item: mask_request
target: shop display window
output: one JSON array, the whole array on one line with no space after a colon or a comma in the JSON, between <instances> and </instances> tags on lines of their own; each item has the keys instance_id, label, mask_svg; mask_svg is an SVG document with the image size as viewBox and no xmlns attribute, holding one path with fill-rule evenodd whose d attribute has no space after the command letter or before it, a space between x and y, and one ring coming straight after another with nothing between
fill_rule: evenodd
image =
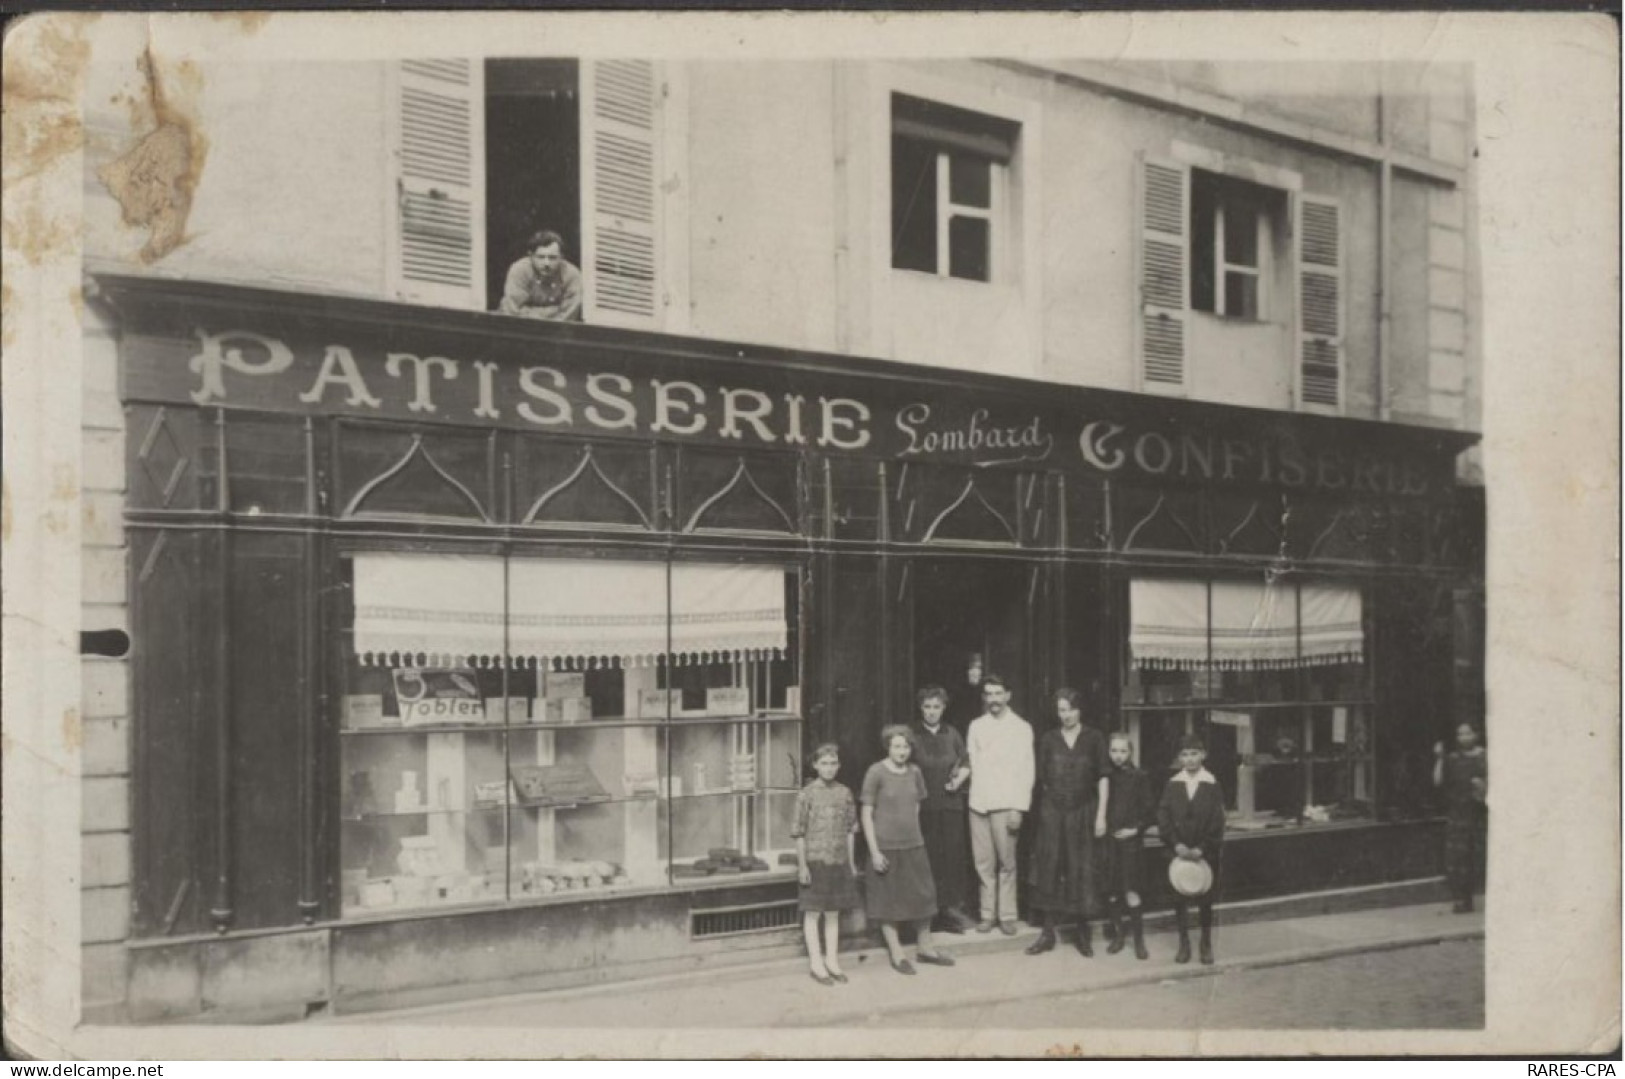
<instances>
[{"instance_id":1,"label":"shop display window","mask_svg":"<svg viewBox=\"0 0 1625 1079\"><path fill-rule=\"evenodd\" d=\"M352 916L451 904L577 898L710 880L794 874L793 807L803 769L797 656L798 576L782 567L359 553L342 561L347 607L341 612L344 684L340 700L342 912Z\"/></svg>"},{"instance_id":2,"label":"shop display window","mask_svg":"<svg viewBox=\"0 0 1625 1079\"><path fill-rule=\"evenodd\" d=\"M1359 591L1330 585L1162 580L1131 582L1129 652L1123 680L1124 725L1134 739L1142 767L1159 780L1178 768L1178 745L1187 733L1199 733L1207 747L1206 766L1223 787L1232 830L1248 831L1373 817L1376 798L1370 672L1366 659L1367 627Z\"/></svg>"}]
</instances>

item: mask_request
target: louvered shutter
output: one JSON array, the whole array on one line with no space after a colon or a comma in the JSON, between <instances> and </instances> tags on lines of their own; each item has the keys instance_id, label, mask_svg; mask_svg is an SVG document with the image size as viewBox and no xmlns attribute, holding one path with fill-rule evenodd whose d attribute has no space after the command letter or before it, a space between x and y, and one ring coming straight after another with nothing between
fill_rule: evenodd
<instances>
[{"instance_id":1,"label":"louvered shutter","mask_svg":"<svg viewBox=\"0 0 1625 1079\"><path fill-rule=\"evenodd\" d=\"M1139 289L1140 294L1139 335L1140 379L1143 390L1180 393L1185 386L1186 333L1189 302L1189 170L1183 164L1142 158L1139 190L1140 246Z\"/></svg>"},{"instance_id":2,"label":"louvered shutter","mask_svg":"<svg viewBox=\"0 0 1625 1079\"><path fill-rule=\"evenodd\" d=\"M1302 195L1299 199L1298 245L1299 319L1299 391L1302 404L1337 410L1341 405L1342 330L1343 326L1341 268L1340 208L1336 201Z\"/></svg>"},{"instance_id":3,"label":"louvered shutter","mask_svg":"<svg viewBox=\"0 0 1625 1079\"><path fill-rule=\"evenodd\" d=\"M467 59L406 60L395 65L391 143L394 165L394 222L389 258L392 289L398 298L420 303L476 309L485 307L484 227L483 66Z\"/></svg>"},{"instance_id":4,"label":"louvered shutter","mask_svg":"<svg viewBox=\"0 0 1625 1079\"><path fill-rule=\"evenodd\" d=\"M582 63L582 151L584 314L586 321L646 327L659 325L661 300L657 247L660 219L657 180L659 173L659 84L654 63L640 60L597 60Z\"/></svg>"}]
</instances>

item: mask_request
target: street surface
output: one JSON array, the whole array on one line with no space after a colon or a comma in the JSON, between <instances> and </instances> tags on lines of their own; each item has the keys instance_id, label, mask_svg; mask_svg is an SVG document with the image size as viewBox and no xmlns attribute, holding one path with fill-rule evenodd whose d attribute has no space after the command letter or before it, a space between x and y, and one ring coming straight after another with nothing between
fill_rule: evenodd
<instances>
[{"instance_id":1,"label":"street surface","mask_svg":"<svg viewBox=\"0 0 1625 1079\"><path fill-rule=\"evenodd\" d=\"M1391 949L1255 970L1240 969L1205 977L972 1006L874 1016L870 1025L947 1028L1226 1029L1480 1029L1484 1021L1484 941L1468 940ZM1061 949L1033 962L1078 958Z\"/></svg>"}]
</instances>

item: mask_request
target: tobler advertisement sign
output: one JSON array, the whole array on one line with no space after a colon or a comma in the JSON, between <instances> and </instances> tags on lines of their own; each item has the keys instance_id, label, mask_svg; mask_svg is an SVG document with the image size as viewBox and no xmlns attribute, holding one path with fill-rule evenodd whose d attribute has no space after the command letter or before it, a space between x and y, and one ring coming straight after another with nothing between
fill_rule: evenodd
<instances>
[{"instance_id":1,"label":"tobler advertisement sign","mask_svg":"<svg viewBox=\"0 0 1625 1079\"><path fill-rule=\"evenodd\" d=\"M122 388L126 401L354 417L614 438L653 439L988 467L1020 466L1145 482L1219 484L1386 497L1441 495L1453 484L1453 458L1472 438L1455 432L1231 407L801 352L390 304L131 278L102 278L102 285L123 315Z\"/></svg>"}]
</instances>

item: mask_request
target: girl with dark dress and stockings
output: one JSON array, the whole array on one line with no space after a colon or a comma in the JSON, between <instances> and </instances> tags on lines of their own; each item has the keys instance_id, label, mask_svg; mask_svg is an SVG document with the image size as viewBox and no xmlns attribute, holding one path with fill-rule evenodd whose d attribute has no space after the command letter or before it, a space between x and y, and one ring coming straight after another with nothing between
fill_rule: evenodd
<instances>
[{"instance_id":1,"label":"girl with dark dress and stockings","mask_svg":"<svg viewBox=\"0 0 1625 1079\"><path fill-rule=\"evenodd\" d=\"M1449 884L1456 901L1454 909L1457 914L1474 910L1474 891L1483 879L1487 828L1487 756L1478 741L1478 732L1470 723L1461 723L1456 730L1456 749L1446 755L1443 743L1435 744L1434 786L1444 789L1447 814L1446 845L1446 867Z\"/></svg>"},{"instance_id":2,"label":"girl with dark dress and stockings","mask_svg":"<svg viewBox=\"0 0 1625 1079\"><path fill-rule=\"evenodd\" d=\"M1159 834L1170 859L1205 860L1211 868L1213 880L1207 891L1197 898L1200 923L1200 959L1203 964L1212 964L1214 960L1212 943L1213 903L1221 877L1221 860L1225 821L1224 795L1215 778L1205 768L1205 747L1199 736L1191 735L1183 740L1179 755L1181 769L1168 782L1161 799L1158 812ZM1179 941L1176 963L1188 963L1191 957L1188 929L1188 899L1176 892L1175 908Z\"/></svg>"},{"instance_id":3,"label":"girl with dark dress and stockings","mask_svg":"<svg viewBox=\"0 0 1625 1079\"><path fill-rule=\"evenodd\" d=\"M1093 955L1089 919L1101 913L1101 882L1096 865L1096 840L1107 833L1107 755L1105 742L1099 731L1081 726L1080 695L1073 689L1060 689L1055 696L1060 727L1045 732L1038 740L1036 759L1036 791L1037 841L1031 865L1032 907L1043 916L1041 935L1026 951L1033 956L1055 948L1057 922L1069 916L1077 921L1076 947L1085 958Z\"/></svg>"},{"instance_id":4,"label":"girl with dark dress and stockings","mask_svg":"<svg viewBox=\"0 0 1625 1079\"><path fill-rule=\"evenodd\" d=\"M1120 919L1126 917L1132 929L1136 957L1142 961L1148 958L1143 935L1142 898L1144 891L1142 863L1144 834L1156 821L1156 805L1147 775L1132 763L1132 741L1127 733L1118 732L1110 735L1108 749L1111 767L1108 773L1107 820L1108 837L1103 843L1108 910L1109 954L1119 953L1127 943L1127 928Z\"/></svg>"},{"instance_id":5,"label":"girl with dark dress and stockings","mask_svg":"<svg viewBox=\"0 0 1625 1079\"><path fill-rule=\"evenodd\" d=\"M955 960L935 947L930 926L938 905L930 866L920 825L920 811L927 796L924 775L909 759L912 749L909 727L894 724L881 731L886 757L869 768L862 786L861 824L870 855L871 871L866 882L865 908L868 918L879 923L893 970L912 976L917 972L902 951L896 923L913 923L916 928L919 962L952 967Z\"/></svg>"},{"instance_id":6,"label":"girl with dark dress and stockings","mask_svg":"<svg viewBox=\"0 0 1625 1079\"><path fill-rule=\"evenodd\" d=\"M960 732L943 720L949 697L945 690L935 685L922 688L917 697L922 719L912 727L913 749L911 760L918 765L926 780L927 796L920 813L920 823L935 886L939 913L934 928L957 934L976 925L964 910L969 864L966 786L970 776L966 744Z\"/></svg>"}]
</instances>

